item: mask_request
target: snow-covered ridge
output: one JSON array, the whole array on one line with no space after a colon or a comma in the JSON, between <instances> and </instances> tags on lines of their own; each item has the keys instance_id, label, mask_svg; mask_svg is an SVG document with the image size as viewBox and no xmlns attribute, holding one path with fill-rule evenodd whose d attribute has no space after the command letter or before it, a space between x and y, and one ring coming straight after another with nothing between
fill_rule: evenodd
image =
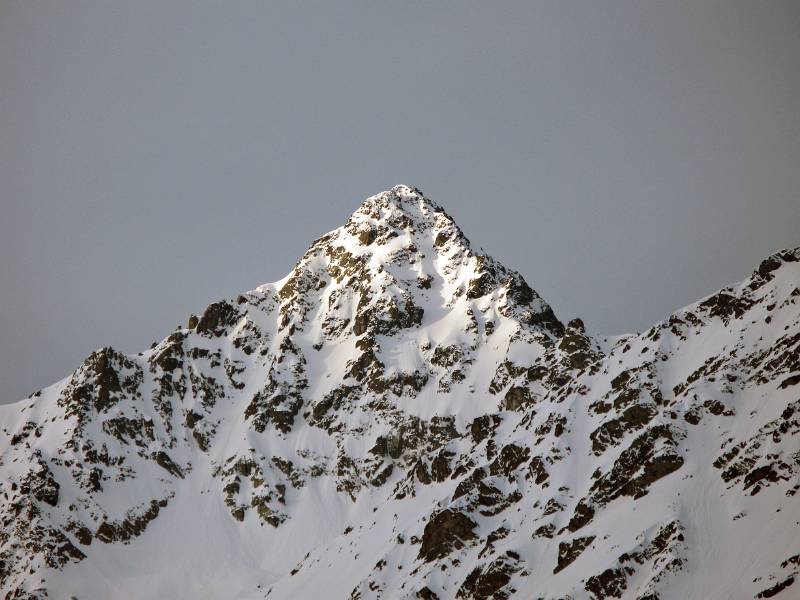
<instances>
[{"instance_id":1,"label":"snow-covered ridge","mask_svg":"<svg viewBox=\"0 0 800 600\"><path fill-rule=\"evenodd\" d=\"M415 188L400 185L364 201L343 226L317 239L284 279L210 306L148 351L130 357L107 347L94 352L70 377L15 404L0 407L0 588L8 598L557 598L793 598L800 575L800 505L795 497L800 485L800 250L785 250L765 259L750 278L684 308L642 334L595 339L577 318L565 326L521 276L472 246L449 215Z\"/></svg>"}]
</instances>

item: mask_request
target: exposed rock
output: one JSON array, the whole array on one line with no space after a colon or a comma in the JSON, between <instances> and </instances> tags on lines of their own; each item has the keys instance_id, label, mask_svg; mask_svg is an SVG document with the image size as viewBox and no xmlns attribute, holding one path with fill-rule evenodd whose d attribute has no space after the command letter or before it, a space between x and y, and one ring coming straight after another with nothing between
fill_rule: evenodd
<instances>
[{"instance_id":1,"label":"exposed rock","mask_svg":"<svg viewBox=\"0 0 800 600\"><path fill-rule=\"evenodd\" d=\"M557 564L553 571L554 575L559 572L574 562L580 555L592 542L596 536L577 537L567 542L559 542Z\"/></svg>"},{"instance_id":2,"label":"exposed rock","mask_svg":"<svg viewBox=\"0 0 800 600\"><path fill-rule=\"evenodd\" d=\"M465 515L453 509L446 509L432 515L425 527L422 539L422 543L417 558L430 562L441 558L456 550L463 548L466 543L476 537L474 530L477 525L474 521Z\"/></svg>"}]
</instances>

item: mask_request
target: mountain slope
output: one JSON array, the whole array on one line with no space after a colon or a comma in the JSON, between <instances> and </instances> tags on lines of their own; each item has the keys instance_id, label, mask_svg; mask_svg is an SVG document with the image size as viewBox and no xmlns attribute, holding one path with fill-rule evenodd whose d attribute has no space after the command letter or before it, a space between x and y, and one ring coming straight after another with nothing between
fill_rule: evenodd
<instances>
[{"instance_id":1,"label":"mountain slope","mask_svg":"<svg viewBox=\"0 0 800 600\"><path fill-rule=\"evenodd\" d=\"M7 598L567 598L713 598L792 597L800 585L800 504L795 496L800 485L800 250L783 251L765 260L748 280L687 307L640 335L596 339L576 320L565 326L520 276L473 247L447 213L414 188L399 186L366 200L344 226L315 241L285 279L211 306L148 351L129 357L107 347L92 354L70 377L16 404L1 407L0 583Z\"/></svg>"}]
</instances>

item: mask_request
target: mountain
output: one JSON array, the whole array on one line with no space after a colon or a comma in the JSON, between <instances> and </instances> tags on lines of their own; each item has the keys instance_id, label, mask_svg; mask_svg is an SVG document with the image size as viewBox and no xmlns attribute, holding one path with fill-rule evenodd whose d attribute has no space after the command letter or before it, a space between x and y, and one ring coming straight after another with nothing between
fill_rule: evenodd
<instances>
[{"instance_id":1,"label":"mountain","mask_svg":"<svg viewBox=\"0 0 800 600\"><path fill-rule=\"evenodd\" d=\"M285 279L209 306L150 349L134 356L105 347L91 354L71 376L14 404L0 406L0 586L7 599L74 598L392 598L625 598L629 599L796 598L800 592L800 262L800 249L782 251L766 259L749 278L682 309L640 335L592 336L578 318L565 325L523 278L473 246L446 212L414 188L399 186L367 199L343 226L316 240Z\"/></svg>"}]
</instances>

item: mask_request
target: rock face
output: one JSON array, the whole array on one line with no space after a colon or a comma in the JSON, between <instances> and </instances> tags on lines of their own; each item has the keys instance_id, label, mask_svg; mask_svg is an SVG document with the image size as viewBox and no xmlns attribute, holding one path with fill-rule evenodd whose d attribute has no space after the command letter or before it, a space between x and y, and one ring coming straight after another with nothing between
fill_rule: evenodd
<instances>
[{"instance_id":1,"label":"rock face","mask_svg":"<svg viewBox=\"0 0 800 600\"><path fill-rule=\"evenodd\" d=\"M344 226L316 240L284 280L211 305L148 351L130 357L107 347L92 354L70 377L20 402L0 407L0 587L5 598L596 598L791 598L800 593L800 282L800 250L785 250L766 259L748 279L677 312L644 333L608 338L593 336L579 318L565 326L522 277L473 247L443 209L411 187L399 186L366 200Z\"/></svg>"}]
</instances>

